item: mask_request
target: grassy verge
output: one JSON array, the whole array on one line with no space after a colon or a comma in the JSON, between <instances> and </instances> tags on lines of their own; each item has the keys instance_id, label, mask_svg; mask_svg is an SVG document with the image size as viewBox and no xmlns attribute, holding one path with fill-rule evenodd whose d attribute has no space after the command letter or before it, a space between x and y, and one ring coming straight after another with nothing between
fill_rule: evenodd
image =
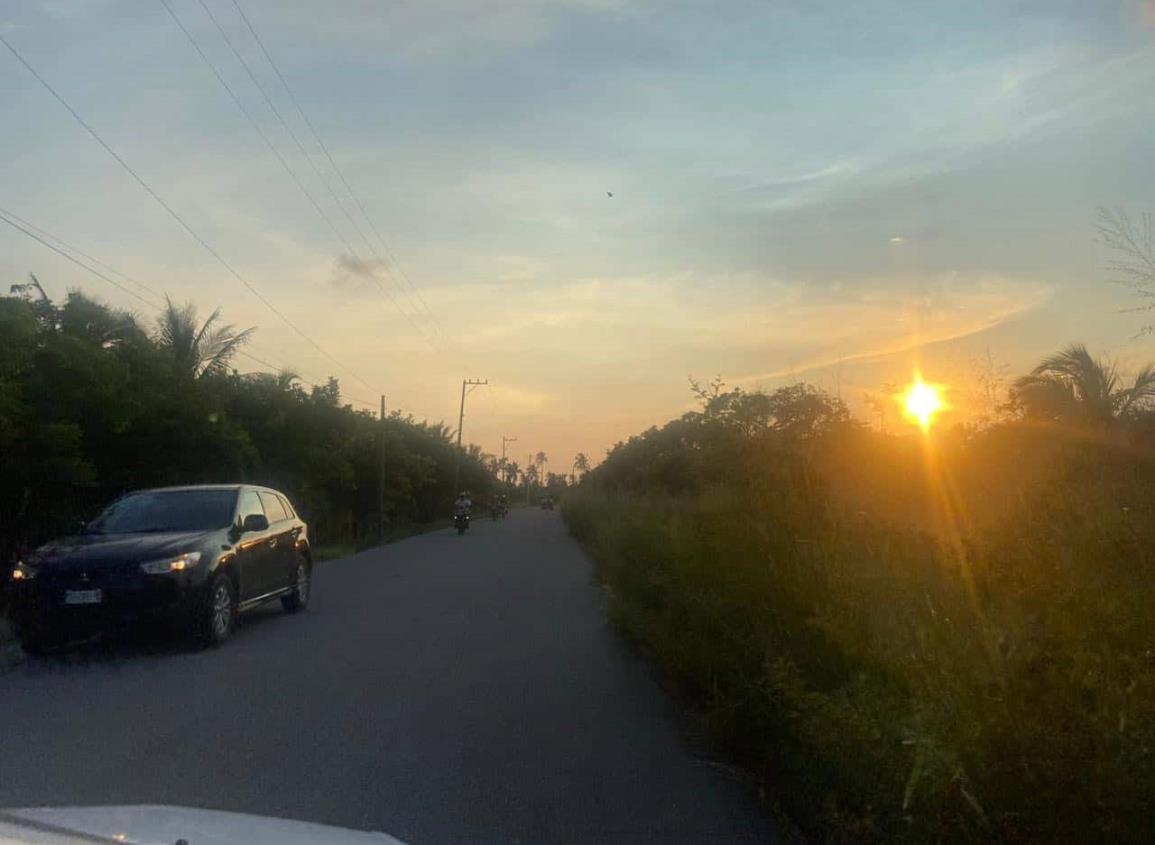
<instances>
[{"instance_id":1,"label":"grassy verge","mask_svg":"<svg viewBox=\"0 0 1155 845\"><path fill-rule=\"evenodd\" d=\"M404 523L391 527L383 538L364 539L314 547L312 551L314 563L318 563L349 556L368 549L402 540L414 536L452 526L452 519L443 519L425 523Z\"/></svg>"},{"instance_id":2,"label":"grassy verge","mask_svg":"<svg viewBox=\"0 0 1155 845\"><path fill-rule=\"evenodd\" d=\"M648 652L680 690L704 711L716 735L735 760L755 772L810 836L826 841L1081 841L1150 841L1155 833L1155 591L1146 554L1155 539L1147 496L1131 481L1131 507L1120 507L1117 472L1101 472L1107 487L1088 477L1054 479L979 533L951 537L881 521L862 511L842 510L826 493L779 487L708 490L674 497L586 491L570 496L563 513L572 532L593 555L613 620Z\"/></svg>"}]
</instances>

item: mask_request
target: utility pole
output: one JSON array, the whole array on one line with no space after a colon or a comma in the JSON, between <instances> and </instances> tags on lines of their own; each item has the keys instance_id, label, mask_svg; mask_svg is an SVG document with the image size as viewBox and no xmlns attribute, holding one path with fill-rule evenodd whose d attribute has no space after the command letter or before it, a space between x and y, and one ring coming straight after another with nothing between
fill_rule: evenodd
<instances>
[{"instance_id":1,"label":"utility pole","mask_svg":"<svg viewBox=\"0 0 1155 845\"><path fill-rule=\"evenodd\" d=\"M454 481L452 494L455 498L460 491L458 489L460 473L460 459L462 444L462 432L464 416L464 406L468 388L488 384L488 380L464 379L462 385L459 418L459 425L457 431L457 448L455 453L454 474Z\"/></svg>"},{"instance_id":2,"label":"utility pole","mask_svg":"<svg viewBox=\"0 0 1155 845\"><path fill-rule=\"evenodd\" d=\"M517 442L517 437L508 437L502 436L502 448L501 467L502 477L500 481L505 482L506 453L506 447L508 443Z\"/></svg>"},{"instance_id":3,"label":"utility pole","mask_svg":"<svg viewBox=\"0 0 1155 845\"><path fill-rule=\"evenodd\" d=\"M531 504L530 483L529 477L527 473L526 478L526 489L527 493L526 498L526 502L527 506ZM527 468L533 465L533 456L532 453L527 457Z\"/></svg>"},{"instance_id":4,"label":"utility pole","mask_svg":"<svg viewBox=\"0 0 1155 845\"><path fill-rule=\"evenodd\" d=\"M386 442L385 417L385 395L380 396L380 418L379 422L380 432L379 479L379 498L378 540L382 539L384 535L385 515L385 464Z\"/></svg>"}]
</instances>

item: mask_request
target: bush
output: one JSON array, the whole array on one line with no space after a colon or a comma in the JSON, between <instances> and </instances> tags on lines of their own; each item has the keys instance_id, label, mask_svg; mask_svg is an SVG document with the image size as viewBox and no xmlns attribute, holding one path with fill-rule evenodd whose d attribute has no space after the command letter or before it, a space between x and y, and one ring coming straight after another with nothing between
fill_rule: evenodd
<instances>
[{"instance_id":1,"label":"bush","mask_svg":"<svg viewBox=\"0 0 1155 845\"><path fill-rule=\"evenodd\" d=\"M718 432L715 419L678 420L677 448L668 430L656 430L615 450L566 501L565 519L596 561L613 620L640 642L707 714L725 748L764 778L768 788L812 835L834 841L1148 841L1155 833L1155 597L1149 554L1155 535L1155 467L1131 446L1022 424L942 436L934 446L845 426L805 440L768 430L736 440ZM666 486L661 468L692 463L711 468ZM652 460L660 445L665 463Z\"/></svg>"}]
</instances>

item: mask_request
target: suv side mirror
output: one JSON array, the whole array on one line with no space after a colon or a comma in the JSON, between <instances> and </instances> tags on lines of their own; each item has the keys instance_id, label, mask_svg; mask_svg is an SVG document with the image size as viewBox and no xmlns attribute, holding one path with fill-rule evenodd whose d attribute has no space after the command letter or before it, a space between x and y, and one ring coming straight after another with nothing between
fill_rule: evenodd
<instances>
[{"instance_id":1,"label":"suv side mirror","mask_svg":"<svg viewBox=\"0 0 1155 845\"><path fill-rule=\"evenodd\" d=\"M248 514L244 519L241 528L242 533L257 532L266 531L269 527L269 523L266 515L262 514Z\"/></svg>"}]
</instances>

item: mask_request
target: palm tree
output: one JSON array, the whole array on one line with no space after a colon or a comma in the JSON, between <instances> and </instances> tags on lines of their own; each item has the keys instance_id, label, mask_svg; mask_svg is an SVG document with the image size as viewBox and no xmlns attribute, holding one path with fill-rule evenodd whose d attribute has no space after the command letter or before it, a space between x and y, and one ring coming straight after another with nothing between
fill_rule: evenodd
<instances>
[{"instance_id":1,"label":"palm tree","mask_svg":"<svg viewBox=\"0 0 1155 845\"><path fill-rule=\"evenodd\" d=\"M300 377L295 371L285 368L275 373L265 372L246 373L243 378L250 383L264 387L273 392L280 393L294 393L303 397L304 392L299 383Z\"/></svg>"},{"instance_id":2,"label":"palm tree","mask_svg":"<svg viewBox=\"0 0 1155 845\"><path fill-rule=\"evenodd\" d=\"M548 462L548 458L543 451L539 451L534 457L534 461L538 468L539 477L541 477L544 465Z\"/></svg>"},{"instance_id":3,"label":"palm tree","mask_svg":"<svg viewBox=\"0 0 1155 845\"><path fill-rule=\"evenodd\" d=\"M508 461L504 468L506 482L512 484L516 485L521 472L519 464L515 461Z\"/></svg>"},{"instance_id":4,"label":"palm tree","mask_svg":"<svg viewBox=\"0 0 1155 845\"><path fill-rule=\"evenodd\" d=\"M168 350L180 368L194 377L224 373L241 346L249 340L256 328L249 328L239 332L231 325L219 325L220 309L216 309L199 328L196 307L191 302L178 307L166 295L166 307L159 317L157 341L160 347Z\"/></svg>"},{"instance_id":5,"label":"palm tree","mask_svg":"<svg viewBox=\"0 0 1155 845\"><path fill-rule=\"evenodd\" d=\"M35 274L29 273L29 281L24 284L14 284L10 286L10 294L43 304L52 302L51 301Z\"/></svg>"},{"instance_id":6,"label":"palm tree","mask_svg":"<svg viewBox=\"0 0 1155 845\"><path fill-rule=\"evenodd\" d=\"M1155 364L1148 364L1143 367L1129 386L1122 386L1116 363L1106 359L1094 359L1084 344L1073 344L1060 352L1043 360L1029 375L1019 378L1012 387L1012 398L1028 417L1074 423L1107 424L1138 411L1155 396Z\"/></svg>"},{"instance_id":7,"label":"palm tree","mask_svg":"<svg viewBox=\"0 0 1155 845\"><path fill-rule=\"evenodd\" d=\"M285 392L291 391L294 387L296 382L300 381L301 377L298 373L290 368L284 368L279 370L275 377L275 383L278 389Z\"/></svg>"},{"instance_id":8,"label":"palm tree","mask_svg":"<svg viewBox=\"0 0 1155 845\"><path fill-rule=\"evenodd\" d=\"M574 477L576 482L576 477L579 472L583 475L588 472L590 468L589 459L583 452L578 452L574 459L572 467Z\"/></svg>"}]
</instances>

